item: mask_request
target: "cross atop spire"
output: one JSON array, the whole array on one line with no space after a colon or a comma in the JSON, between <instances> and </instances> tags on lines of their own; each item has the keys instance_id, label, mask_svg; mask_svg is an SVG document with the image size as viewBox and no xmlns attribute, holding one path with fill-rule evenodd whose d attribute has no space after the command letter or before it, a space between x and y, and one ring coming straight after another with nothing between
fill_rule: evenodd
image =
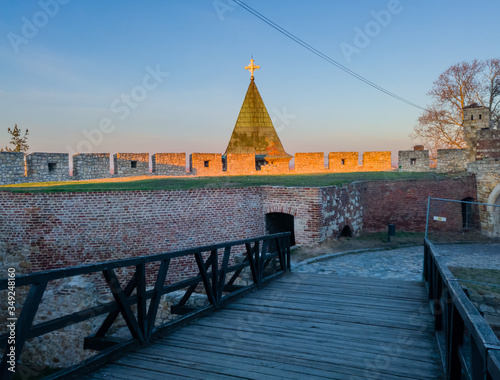
<instances>
[{"instance_id":1,"label":"cross atop spire","mask_svg":"<svg viewBox=\"0 0 500 380\"><path fill-rule=\"evenodd\" d=\"M259 69L260 69L260 66L256 65L254 65L254 58L250 59L250 65L246 66L245 65L245 70L249 70L251 74L251 80L255 79L253 74L254 70Z\"/></svg>"}]
</instances>

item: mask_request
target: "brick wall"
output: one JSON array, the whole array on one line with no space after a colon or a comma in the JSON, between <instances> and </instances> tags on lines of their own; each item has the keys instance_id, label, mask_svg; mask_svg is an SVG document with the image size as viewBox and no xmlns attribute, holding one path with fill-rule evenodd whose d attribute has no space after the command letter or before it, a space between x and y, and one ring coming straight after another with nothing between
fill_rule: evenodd
<instances>
[{"instance_id":1,"label":"brick wall","mask_svg":"<svg viewBox=\"0 0 500 380\"><path fill-rule=\"evenodd\" d=\"M255 154L251 153L230 153L226 155L227 163L227 174L234 175L249 175L256 174L256 167Z\"/></svg>"},{"instance_id":2,"label":"brick wall","mask_svg":"<svg viewBox=\"0 0 500 380\"><path fill-rule=\"evenodd\" d=\"M157 153L152 155L152 170L153 174L162 175L168 175L175 176L186 175L186 153Z\"/></svg>"},{"instance_id":3,"label":"brick wall","mask_svg":"<svg viewBox=\"0 0 500 380\"><path fill-rule=\"evenodd\" d=\"M469 197L476 199L476 188L474 176L465 176L456 178L437 180L377 181L359 183L360 198L363 209L363 232L374 232L387 230L387 223L395 223L398 231L425 231L425 226L428 197L462 200ZM431 222L430 228L453 231L461 231L462 225L462 219L454 218L445 223ZM461 204L448 204L452 207L461 208ZM444 214L439 216L448 216L445 209Z\"/></svg>"},{"instance_id":4,"label":"brick wall","mask_svg":"<svg viewBox=\"0 0 500 380\"><path fill-rule=\"evenodd\" d=\"M455 199L475 198L476 191L474 176L451 179L433 180L359 182L341 187L309 188L291 188L267 186L256 188L210 189L176 191L151 191L29 194L0 192L0 262L8 258L22 264L18 270L28 272L158 253L226 241L255 237L265 233L265 214L277 212L293 215L296 244L313 244L338 235L344 226L349 226L354 236L362 232L386 231L388 222L395 223L398 231L424 231L427 196ZM171 264L178 274L197 274L195 264L187 258ZM450 230L461 230L461 221L443 225Z\"/></svg>"},{"instance_id":5,"label":"brick wall","mask_svg":"<svg viewBox=\"0 0 500 380\"><path fill-rule=\"evenodd\" d=\"M363 160L362 171L388 171L392 170L391 155L391 151L383 151L381 152L365 152L363 155Z\"/></svg>"},{"instance_id":6,"label":"brick wall","mask_svg":"<svg viewBox=\"0 0 500 380\"><path fill-rule=\"evenodd\" d=\"M320 234L321 220L321 197L319 188L293 188L265 186L261 187L262 195L262 199L263 215L270 213L286 213L294 216L294 221L295 239L297 244L310 244L319 242L321 238Z\"/></svg>"},{"instance_id":7,"label":"brick wall","mask_svg":"<svg viewBox=\"0 0 500 380\"><path fill-rule=\"evenodd\" d=\"M477 136L477 141L476 160L491 159L500 159L500 130L490 129L484 129L478 131Z\"/></svg>"},{"instance_id":8,"label":"brick wall","mask_svg":"<svg viewBox=\"0 0 500 380\"><path fill-rule=\"evenodd\" d=\"M113 156L114 162L114 175L118 177L137 176L145 175L149 174L149 153L118 153Z\"/></svg>"},{"instance_id":9,"label":"brick wall","mask_svg":"<svg viewBox=\"0 0 500 380\"><path fill-rule=\"evenodd\" d=\"M328 154L329 164L329 171L334 172L354 172L359 171L359 160L358 162L359 157L358 152L332 152Z\"/></svg>"},{"instance_id":10,"label":"brick wall","mask_svg":"<svg viewBox=\"0 0 500 380\"><path fill-rule=\"evenodd\" d=\"M20 152L0 152L0 185L11 184L19 183L25 181L25 172L24 153Z\"/></svg>"},{"instance_id":11,"label":"brick wall","mask_svg":"<svg viewBox=\"0 0 500 380\"><path fill-rule=\"evenodd\" d=\"M425 172L430 171L429 160L429 150L410 150L408 151L399 151L398 158L398 162L400 171L407 172Z\"/></svg>"},{"instance_id":12,"label":"brick wall","mask_svg":"<svg viewBox=\"0 0 500 380\"><path fill-rule=\"evenodd\" d=\"M71 193L31 194L16 194L0 191L0 255L17 256L30 265L23 268L28 272L112 260L128 257L147 255L209 244L258 236L264 234L260 190L256 188L239 189L218 189L202 190ZM195 270L193 265L191 273Z\"/></svg>"},{"instance_id":13,"label":"brick wall","mask_svg":"<svg viewBox=\"0 0 500 380\"><path fill-rule=\"evenodd\" d=\"M467 164L469 161L469 156L470 154L468 149L437 149L437 171L446 173L449 172L465 172L467 169Z\"/></svg>"},{"instance_id":14,"label":"brick wall","mask_svg":"<svg viewBox=\"0 0 500 380\"><path fill-rule=\"evenodd\" d=\"M222 167L222 155L213 153L194 153L190 155L190 172L195 175L204 176L219 176L223 174Z\"/></svg>"},{"instance_id":15,"label":"brick wall","mask_svg":"<svg viewBox=\"0 0 500 380\"><path fill-rule=\"evenodd\" d=\"M296 153L294 157L295 173L318 173L326 171L323 152L315 152L313 153Z\"/></svg>"},{"instance_id":16,"label":"brick wall","mask_svg":"<svg viewBox=\"0 0 500 380\"><path fill-rule=\"evenodd\" d=\"M107 153L89 153L87 154L79 154L73 155L73 179L81 180L90 179L106 178L111 176L110 171L110 155Z\"/></svg>"}]
</instances>

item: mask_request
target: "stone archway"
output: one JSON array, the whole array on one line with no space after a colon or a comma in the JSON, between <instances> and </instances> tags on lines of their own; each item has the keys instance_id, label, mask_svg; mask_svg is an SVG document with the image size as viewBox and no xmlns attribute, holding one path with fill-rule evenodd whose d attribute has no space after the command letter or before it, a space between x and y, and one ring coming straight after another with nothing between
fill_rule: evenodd
<instances>
[{"instance_id":1,"label":"stone archway","mask_svg":"<svg viewBox=\"0 0 500 380\"><path fill-rule=\"evenodd\" d=\"M273 212L265 214L265 221L266 233L269 234L284 232L291 232L290 243L291 247L295 245L295 239L294 216L287 213L277 212Z\"/></svg>"},{"instance_id":2,"label":"stone archway","mask_svg":"<svg viewBox=\"0 0 500 380\"><path fill-rule=\"evenodd\" d=\"M339 236L339 238L346 237L352 237L352 230L350 226L348 224L341 229Z\"/></svg>"}]
</instances>

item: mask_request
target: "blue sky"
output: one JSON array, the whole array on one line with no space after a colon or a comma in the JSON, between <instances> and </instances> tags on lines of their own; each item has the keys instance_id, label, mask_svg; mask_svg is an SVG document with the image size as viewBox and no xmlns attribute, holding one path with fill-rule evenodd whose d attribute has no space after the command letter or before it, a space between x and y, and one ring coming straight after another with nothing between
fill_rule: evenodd
<instances>
[{"instance_id":1,"label":"blue sky","mask_svg":"<svg viewBox=\"0 0 500 380\"><path fill-rule=\"evenodd\" d=\"M30 1L0 0L0 145L8 144L7 128L16 124L30 130L30 151L59 152L224 152L248 86L250 74L243 69L252 55L260 69L255 72L255 80L285 148L290 153L316 151L344 151L405 150L415 145L409 137L421 111L385 95L355 79L301 47L229 0L110 1L52 0ZM391 91L421 106L429 104L431 100L426 94L439 75L451 65L464 60L498 58L498 47L500 3L493 0L471 1L350 1L246 0L247 4L348 68ZM358 50L348 56L342 47L350 46ZM370 34L363 40L358 31Z\"/></svg>"}]
</instances>

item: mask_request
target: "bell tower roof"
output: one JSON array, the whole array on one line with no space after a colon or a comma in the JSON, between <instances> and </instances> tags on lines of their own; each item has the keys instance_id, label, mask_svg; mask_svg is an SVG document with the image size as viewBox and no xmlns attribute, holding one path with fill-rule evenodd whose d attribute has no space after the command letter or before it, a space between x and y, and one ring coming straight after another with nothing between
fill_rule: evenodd
<instances>
[{"instance_id":1,"label":"bell tower roof","mask_svg":"<svg viewBox=\"0 0 500 380\"><path fill-rule=\"evenodd\" d=\"M292 156L286 153L276 131L255 83L253 74L254 70L261 68L253 64L254 60L251 58L250 65L245 67L245 70L249 70L251 74L250 83L242 105L228 145L225 154L232 153L254 153L261 158L275 159L280 158L291 158Z\"/></svg>"}]
</instances>

